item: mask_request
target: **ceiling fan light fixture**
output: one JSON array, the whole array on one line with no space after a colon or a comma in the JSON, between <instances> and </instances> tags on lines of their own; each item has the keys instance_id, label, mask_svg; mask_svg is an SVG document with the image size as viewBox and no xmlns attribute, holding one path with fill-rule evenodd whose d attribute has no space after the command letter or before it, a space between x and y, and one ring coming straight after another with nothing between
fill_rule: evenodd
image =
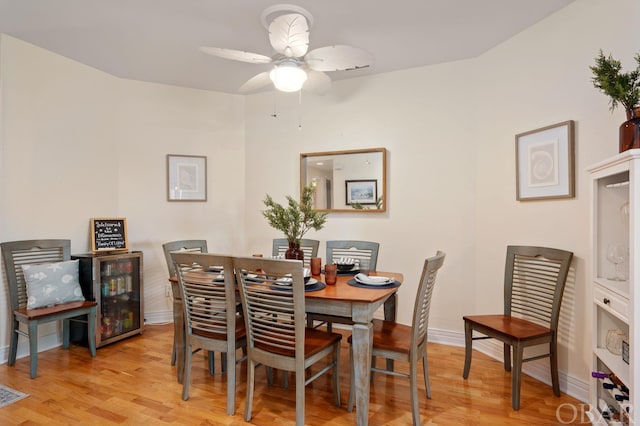
<instances>
[{"instance_id":1,"label":"ceiling fan light fixture","mask_svg":"<svg viewBox=\"0 0 640 426\"><path fill-rule=\"evenodd\" d=\"M307 78L307 73L295 64L289 64L285 63L275 67L270 73L269 76L277 90L288 92L300 91Z\"/></svg>"},{"instance_id":2,"label":"ceiling fan light fixture","mask_svg":"<svg viewBox=\"0 0 640 426\"><path fill-rule=\"evenodd\" d=\"M286 92L295 92L303 90L319 95L325 94L331 86L331 79L325 72L356 70L370 66L374 60L371 54L361 49L347 45L335 45L316 48L309 52L309 30L313 23L313 16L305 9L297 5L283 4L276 4L265 9L261 16L261 20L268 32L269 42L272 48L272 56L232 49L216 47L200 47L201 52L221 58L256 64L271 64L273 68L262 72L252 77L239 88L239 93L246 93L274 85L276 90Z\"/></svg>"}]
</instances>

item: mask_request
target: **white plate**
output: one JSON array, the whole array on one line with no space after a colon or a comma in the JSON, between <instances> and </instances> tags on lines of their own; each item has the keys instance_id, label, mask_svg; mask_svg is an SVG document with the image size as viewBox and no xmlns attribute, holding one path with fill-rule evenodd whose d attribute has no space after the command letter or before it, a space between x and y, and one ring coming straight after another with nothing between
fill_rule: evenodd
<instances>
[{"instance_id":1,"label":"white plate","mask_svg":"<svg viewBox=\"0 0 640 426\"><path fill-rule=\"evenodd\" d=\"M364 285L371 286L384 286L393 283L393 280L391 280L384 282L363 282L359 280L356 279L357 282Z\"/></svg>"},{"instance_id":2,"label":"white plate","mask_svg":"<svg viewBox=\"0 0 640 426\"><path fill-rule=\"evenodd\" d=\"M246 276L246 280L252 282L263 282L264 280L263 278L255 274L247 274Z\"/></svg>"},{"instance_id":3,"label":"white plate","mask_svg":"<svg viewBox=\"0 0 640 426\"><path fill-rule=\"evenodd\" d=\"M395 281L391 278L385 277L376 277L378 276L364 278L357 275L353 278L359 283L372 286L381 286L393 283Z\"/></svg>"},{"instance_id":4,"label":"white plate","mask_svg":"<svg viewBox=\"0 0 640 426\"><path fill-rule=\"evenodd\" d=\"M274 284L285 287L289 287L292 285L292 281L289 279L284 278L279 280L274 281ZM315 284L319 281L313 278L310 278L308 282L304 284L307 286Z\"/></svg>"},{"instance_id":5,"label":"white plate","mask_svg":"<svg viewBox=\"0 0 640 426\"><path fill-rule=\"evenodd\" d=\"M292 284L292 279L290 278L285 277L274 281L274 284L281 286L291 286Z\"/></svg>"}]
</instances>

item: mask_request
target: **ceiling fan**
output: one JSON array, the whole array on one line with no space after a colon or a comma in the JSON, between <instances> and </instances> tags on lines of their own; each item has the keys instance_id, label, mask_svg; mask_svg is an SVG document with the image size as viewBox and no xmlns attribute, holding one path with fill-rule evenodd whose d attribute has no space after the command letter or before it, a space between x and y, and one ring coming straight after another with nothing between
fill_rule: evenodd
<instances>
[{"instance_id":1,"label":"ceiling fan","mask_svg":"<svg viewBox=\"0 0 640 426\"><path fill-rule=\"evenodd\" d=\"M273 69L260 73L251 78L238 89L242 93L252 92L272 83L278 91L293 92L303 89L316 94L325 94L331 86L331 78L324 72L350 70L368 67L375 61L371 54L362 49L346 45L337 45L322 47L308 51L309 43L309 29L313 24L313 19L310 13L300 6L281 4L269 7L261 15L262 23L268 30L270 43L275 53L270 56L238 50L215 47L199 47L202 52L222 58L258 64L273 64Z\"/></svg>"}]
</instances>

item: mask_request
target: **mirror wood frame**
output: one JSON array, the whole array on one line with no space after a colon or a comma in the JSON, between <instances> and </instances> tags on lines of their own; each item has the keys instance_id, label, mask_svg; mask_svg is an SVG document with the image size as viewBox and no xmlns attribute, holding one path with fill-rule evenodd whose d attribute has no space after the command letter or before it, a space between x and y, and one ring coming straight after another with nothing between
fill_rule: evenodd
<instances>
[{"instance_id":1,"label":"mirror wood frame","mask_svg":"<svg viewBox=\"0 0 640 426\"><path fill-rule=\"evenodd\" d=\"M376 171L375 176L371 176L372 180L379 177L381 181L377 186L377 197L381 199L381 204L379 209L374 205L363 205L363 209L353 208L316 208L316 210L328 212L370 213L381 213L386 212L387 206L386 201L388 197L386 179L387 162L386 155L387 151L386 148L373 148L369 149L364 149L322 152L300 153L300 192L302 196L302 190L307 183L308 169L308 163L315 157L323 158L347 156L357 154L370 154L381 155L381 159L380 170ZM346 188L346 179L336 184ZM365 180L360 174L355 180Z\"/></svg>"}]
</instances>

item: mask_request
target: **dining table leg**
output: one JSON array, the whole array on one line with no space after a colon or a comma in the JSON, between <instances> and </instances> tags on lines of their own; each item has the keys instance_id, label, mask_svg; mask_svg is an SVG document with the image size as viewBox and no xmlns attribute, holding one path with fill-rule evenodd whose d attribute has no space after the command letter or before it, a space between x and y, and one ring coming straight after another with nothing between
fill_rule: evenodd
<instances>
[{"instance_id":1,"label":"dining table leg","mask_svg":"<svg viewBox=\"0 0 640 426\"><path fill-rule=\"evenodd\" d=\"M355 322L352 331L352 340L354 360L355 393L356 411L356 424L359 426L366 426L368 423L370 388L370 371L372 351L373 335L372 330L373 326L371 322Z\"/></svg>"},{"instance_id":2,"label":"dining table leg","mask_svg":"<svg viewBox=\"0 0 640 426\"><path fill-rule=\"evenodd\" d=\"M397 293L394 293L385 301L384 306L384 319L387 321L394 322L396 321L397 307ZM386 367L387 371L394 371L394 359L386 359Z\"/></svg>"},{"instance_id":3,"label":"dining table leg","mask_svg":"<svg viewBox=\"0 0 640 426\"><path fill-rule=\"evenodd\" d=\"M184 375L185 363L185 354L186 340L184 326L184 316L182 300L180 296L178 284L172 281L171 283L173 292L173 307L174 329L174 341L176 345L175 349L176 353L176 374L178 383L182 384Z\"/></svg>"}]
</instances>

